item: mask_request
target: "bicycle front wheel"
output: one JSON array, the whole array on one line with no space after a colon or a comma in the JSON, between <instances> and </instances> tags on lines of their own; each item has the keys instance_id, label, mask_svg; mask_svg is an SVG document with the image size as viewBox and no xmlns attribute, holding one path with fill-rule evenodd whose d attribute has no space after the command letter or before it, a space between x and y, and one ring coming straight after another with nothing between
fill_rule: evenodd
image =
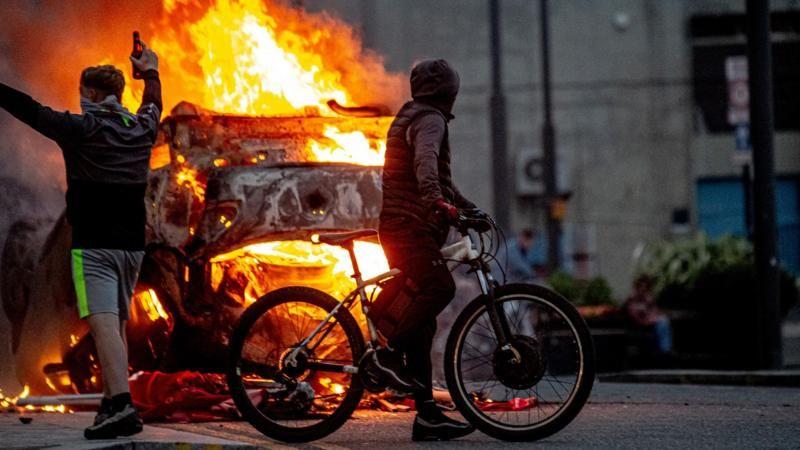
<instances>
[{"instance_id":1,"label":"bicycle front wheel","mask_svg":"<svg viewBox=\"0 0 800 450\"><path fill-rule=\"evenodd\" d=\"M324 322L325 317L338 305L338 301L326 293L306 287L287 287L270 292L248 308L237 322L230 340L227 380L232 397L242 416L253 426L268 437L285 442L307 442L325 437L343 425L357 407L363 394L363 384L353 372L364 351L363 336L354 318L346 308L340 308L328 322ZM299 344L321 327L306 346Z\"/></svg>"},{"instance_id":2,"label":"bicycle front wheel","mask_svg":"<svg viewBox=\"0 0 800 450\"><path fill-rule=\"evenodd\" d=\"M576 309L559 294L538 285L510 284L495 289L495 308L505 314L510 329L509 346L500 346L489 317L487 299L481 296L472 301L458 317L448 338L445 354L445 375L452 398L462 415L477 428L495 438L511 441L530 441L544 438L559 431L575 418L587 400L594 381L594 352L588 328Z\"/></svg>"}]
</instances>

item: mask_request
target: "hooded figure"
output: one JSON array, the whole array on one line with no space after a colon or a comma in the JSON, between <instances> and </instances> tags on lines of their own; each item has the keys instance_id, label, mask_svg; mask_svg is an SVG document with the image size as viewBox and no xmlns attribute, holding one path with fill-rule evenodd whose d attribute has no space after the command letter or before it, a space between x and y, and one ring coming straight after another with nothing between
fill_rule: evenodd
<instances>
[{"instance_id":1,"label":"hooded figure","mask_svg":"<svg viewBox=\"0 0 800 450\"><path fill-rule=\"evenodd\" d=\"M475 208L474 204L462 196L453 183L450 165L451 153L448 136L448 122L453 119L452 110L460 85L458 73L443 59L422 61L413 68L410 79L413 101L407 102L398 113L388 132L386 159L383 176L383 207L381 213L381 227L395 228L393 224L401 218L411 221L415 226L429 229L439 248L443 244L449 228L446 223L434 217L440 208L450 205L460 208Z\"/></svg>"},{"instance_id":2,"label":"hooded figure","mask_svg":"<svg viewBox=\"0 0 800 450\"><path fill-rule=\"evenodd\" d=\"M418 413L413 426L412 440L441 440L463 436L474 430L470 425L454 421L443 414L434 403L432 389L432 368L430 354L436 327L436 317L455 296L455 284L440 251L449 230L448 218L452 219L458 208L470 209L476 206L462 196L453 183L450 165L451 152L448 137L448 122L453 119L452 110L461 82L457 73L444 59L422 61L413 68L410 80L413 100L406 103L398 113L388 132L387 148L382 181L383 199L379 230L380 241L391 267L398 268L403 272L403 282L415 288L416 292L406 309L392 308L397 317L390 318L396 325L387 337L390 346L372 354L374 364L396 388L413 392Z\"/></svg>"},{"instance_id":3,"label":"hooded figure","mask_svg":"<svg viewBox=\"0 0 800 450\"><path fill-rule=\"evenodd\" d=\"M436 60L427 60L418 64L412 69L411 78L411 92L414 100L434 106L445 114L448 119L452 119L452 108L460 87L460 79L458 74L445 60L440 59Z\"/></svg>"}]
</instances>

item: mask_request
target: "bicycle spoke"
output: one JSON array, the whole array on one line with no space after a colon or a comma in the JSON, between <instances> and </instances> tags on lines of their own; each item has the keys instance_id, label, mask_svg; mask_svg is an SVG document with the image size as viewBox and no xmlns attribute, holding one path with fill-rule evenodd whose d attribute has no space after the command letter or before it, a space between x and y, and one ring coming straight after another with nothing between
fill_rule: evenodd
<instances>
[{"instance_id":1,"label":"bicycle spoke","mask_svg":"<svg viewBox=\"0 0 800 450\"><path fill-rule=\"evenodd\" d=\"M343 325L335 318L326 323L314 337L309 348L298 348L298 344L307 338L328 313L326 309L310 302L298 301L286 301L264 311L260 317L250 325L241 347L242 356L239 365L240 380L247 393L246 399L262 416L261 420L267 420L277 426L295 429L303 429L314 426L331 418L334 412L340 408L351 389L353 378L352 372L354 367L351 341ZM292 364L286 364L291 357Z\"/></svg>"},{"instance_id":2,"label":"bicycle spoke","mask_svg":"<svg viewBox=\"0 0 800 450\"><path fill-rule=\"evenodd\" d=\"M495 373L496 364L510 364L496 361L503 352L496 354L496 340L488 314L484 308L470 320L462 338L458 358L461 384L471 387L466 392L474 392L478 397L473 400L488 420L516 427L534 426L560 413L577 387L581 356L577 336L563 315L547 303L538 301L532 297L512 298L502 301L503 307L498 309L506 314L513 335L512 339L514 347L525 351L520 356L541 358L541 362L529 362L526 371L512 376L508 373ZM540 375L531 375L534 370L541 370ZM486 344L493 345L487 352ZM506 379L511 380L509 385L504 384ZM523 361L539 361L537 358Z\"/></svg>"}]
</instances>

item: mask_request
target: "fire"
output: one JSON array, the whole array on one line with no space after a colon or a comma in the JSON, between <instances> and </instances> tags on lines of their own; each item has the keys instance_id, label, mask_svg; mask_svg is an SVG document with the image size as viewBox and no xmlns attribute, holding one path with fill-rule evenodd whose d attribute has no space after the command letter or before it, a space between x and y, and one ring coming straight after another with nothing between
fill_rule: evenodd
<instances>
[{"instance_id":1,"label":"fire","mask_svg":"<svg viewBox=\"0 0 800 450\"><path fill-rule=\"evenodd\" d=\"M21 393L14 397L8 397L3 394L1 389L0 392L0 408L4 409L14 407L20 399L23 399L29 396L30 392L30 389L28 385L25 385Z\"/></svg>"},{"instance_id":2,"label":"fire","mask_svg":"<svg viewBox=\"0 0 800 450\"><path fill-rule=\"evenodd\" d=\"M21 393L14 397L5 396L0 389L0 409L6 410L16 408L26 411L54 412L63 413L72 412L64 404L35 406L31 405L22 406L18 406L21 400L28 398L30 394L30 387L26 384Z\"/></svg>"},{"instance_id":3,"label":"fire","mask_svg":"<svg viewBox=\"0 0 800 450\"><path fill-rule=\"evenodd\" d=\"M327 389L331 393L337 395L342 395L345 391L345 386L341 384L334 382L331 378L325 377L321 377L318 381L320 385Z\"/></svg>"},{"instance_id":4,"label":"fire","mask_svg":"<svg viewBox=\"0 0 800 450\"><path fill-rule=\"evenodd\" d=\"M206 49L198 63L205 75L204 103L216 111L260 115L291 115L304 108L317 108L323 111L327 109L325 102L332 98L343 104L349 103L349 96L339 81L337 72L325 71L321 55L309 49L325 30L320 30L307 37L288 30L280 30L275 18L271 17L261 0L244 0L238 1L220 0L197 22L189 26L189 33L195 46Z\"/></svg>"},{"instance_id":5,"label":"fire","mask_svg":"<svg viewBox=\"0 0 800 450\"><path fill-rule=\"evenodd\" d=\"M382 103L397 104L405 85L400 75L386 73L379 56L363 49L357 35L350 26L326 14L314 14L269 0L212 0L198 1L164 0L161 18L145 40L159 53L167 112L181 99L219 113L267 116L338 116L327 104L333 99L340 105L356 105ZM384 135L368 136L362 131L342 128L330 124L325 126L318 137L309 137L305 144L307 161L350 163L375 166L383 165L386 144ZM175 179L202 202L205 188L203 181L198 181L198 166L190 167L180 154ZM129 82L123 101L127 106L136 105L141 97L141 83ZM150 163L154 169L170 161L167 153L158 150ZM212 163L214 167L236 166L237 162L218 157ZM253 158L237 164L259 164L263 159ZM117 58L117 64L122 65L124 61Z\"/></svg>"},{"instance_id":6,"label":"fire","mask_svg":"<svg viewBox=\"0 0 800 450\"><path fill-rule=\"evenodd\" d=\"M327 125L323 133L330 141L325 143L320 142L314 139L309 139L308 148L311 160L322 162L351 162L356 161L360 164L366 165L383 166L386 144L385 140L370 140L362 133L357 131L346 133L331 125Z\"/></svg>"},{"instance_id":7,"label":"fire","mask_svg":"<svg viewBox=\"0 0 800 450\"><path fill-rule=\"evenodd\" d=\"M244 305L248 305L270 291L282 287L296 285L310 286L325 291L340 300L355 287L352 276L352 266L347 251L339 247L313 243L306 241L277 241L254 244L214 257L211 261L211 286L214 291L223 290L225 294L235 299ZM387 261L379 244L357 241L355 245L355 252L364 278L369 278L389 270Z\"/></svg>"},{"instance_id":8,"label":"fire","mask_svg":"<svg viewBox=\"0 0 800 450\"><path fill-rule=\"evenodd\" d=\"M191 190L193 194L200 202L204 201L205 195L205 185L198 180L198 171L190 167L183 165L178 170L175 176L177 184Z\"/></svg>"},{"instance_id":9,"label":"fire","mask_svg":"<svg viewBox=\"0 0 800 450\"><path fill-rule=\"evenodd\" d=\"M326 104L331 99L342 105L376 103L397 104L403 89L402 77L385 71L380 57L363 49L360 40L351 27L327 14L312 14L300 9L292 9L275 1L255 0L209 0L197 2L165 0L159 22L145 39L160 55L163 83L170 96L168 109L182 99L221 113L256 115L335 115ZM124 99L132 105L142 96L140 88L129 91Z\"/></svg>"},{"instance_id":10,"label":"fire","mask_svg":"<svg viewBox=\"0 0 800 450\"><path fill-rule=\"evenodd\" d=\"M141 305L142 309L149 319L150 321L155 322L160 318L168 321L170 317L164 309L156 293L153 289L146 289L136 293L134 297L138 305Z\"/></svg>"}]
</instances>

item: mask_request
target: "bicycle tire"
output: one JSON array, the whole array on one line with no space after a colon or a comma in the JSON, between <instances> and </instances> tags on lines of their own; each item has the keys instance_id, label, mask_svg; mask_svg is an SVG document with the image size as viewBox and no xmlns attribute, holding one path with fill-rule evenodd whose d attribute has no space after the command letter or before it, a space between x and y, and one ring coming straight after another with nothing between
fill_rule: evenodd
<instances>
[{"instance_id":1,"label":"bicycle tire","mask_svg":"<svg viewBox=\"0 0 800 450\"><path fill-rule=\"evenodd\" d=\"M496 301L517 295L524 295L542 299L561 312L576 332L582 353L581 369L576 385L575 393L559 413L539 426L522 429L512 429L513 427L500 427L475 411L466 391L462 388L458 352L469 331L464 329L473 317L486 307L486 298L481 295L469 303L456 320L449 335L444 356L446 381L453 400L459 412L475 427L489 436L506 441L534 441L553 435L569 424L578 414L586 403L591 392L595 376L595 365L593 344L588 327L574 306L563 296L543 286L527 284L509 284L496 288L495 293Z\"/></svg>"},{"instance_id":2,"label":"bicycle tire","mask_svg":"<svg viewBox=\"0 0 800 450\"><path fill-rule=\"evenodd\" d=\"M246 338L252 326L271 309L287 302L307 302L330 312L339 302L327 293L311 288L298 286L278 289L267 294L251 305L242 315L235 326L230 340L227 370L227 382L232 397L237 408L245 420L266 436L279 441L297 443L318 440L336 431L349 419L361 400L364 388L359 377L354 374L349 388L341 404L330 417L311 426L302 428L287 427L273 421L260 412L250 401L237 369L240 355ZM344 330L353 354L353 360L356 365L363 354L365 345L362 333L352 314L345 308L340 308L335 317Z\"/></svg>"}]
</instances>

